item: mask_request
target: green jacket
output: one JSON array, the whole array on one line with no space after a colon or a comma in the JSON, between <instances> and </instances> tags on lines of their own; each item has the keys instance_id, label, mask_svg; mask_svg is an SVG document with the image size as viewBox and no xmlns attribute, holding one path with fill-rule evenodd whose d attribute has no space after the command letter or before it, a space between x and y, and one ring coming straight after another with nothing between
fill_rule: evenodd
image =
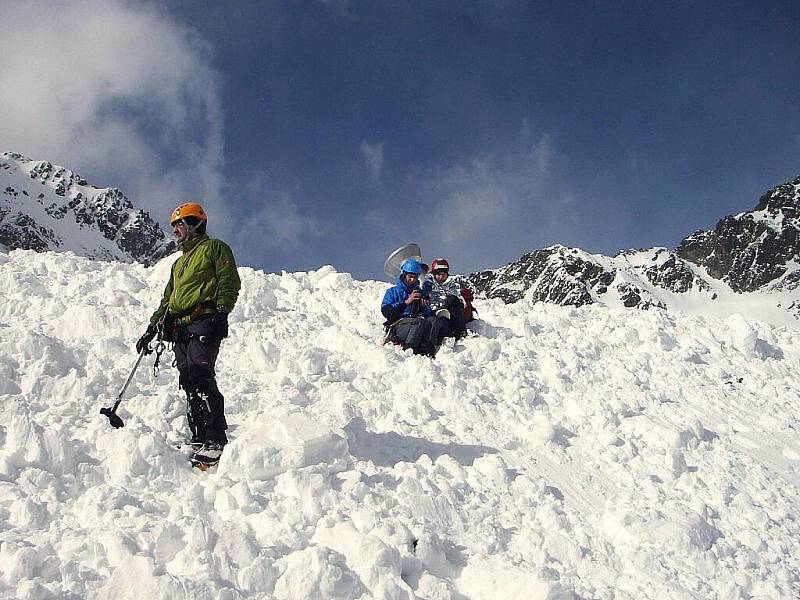
<instances>
[{"instance_id":1,"label":"green jacket","mask_svg":"<svg viewBox=\"0 0 800 600\"><path fill-rule=\"evenodd\" d=\"M216 311L229 313L233 310L241 286L234 257L231 248L221 240L210 238L204 234L185 241L179 245L184 254L172 265L170 278L166 286L161 303L150 319L150 323L157 323L168 309L171 314L184 316L190 313L193 308L205 303L216 306ZM210 307L203 312L214 313L215 309Z\"/></svg>"}]
</instances>

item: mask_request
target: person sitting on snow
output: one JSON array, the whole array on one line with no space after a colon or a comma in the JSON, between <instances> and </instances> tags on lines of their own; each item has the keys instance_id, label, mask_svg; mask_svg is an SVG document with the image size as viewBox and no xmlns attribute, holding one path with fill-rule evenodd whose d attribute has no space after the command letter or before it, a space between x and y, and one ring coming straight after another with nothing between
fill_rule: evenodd
<instances>
[{"instance_id":1,"label":"person sitting on snow","mask_svg":"<svg viewBox=\"0 0 800 600\"><path fill-rule=\"evenodd\" d=\"M464 305L460 296L461 288L457 282L452 280L448 281L449 275L449 262L443 258L438 258L432 261L430 273L426 275L422 287L422 294L429 300L431 309L435 311L446 309L449 314L449 322L447 335L460 339L466 335L466 329L464 311Z\"/></svg>"},{"instance_id":2,"label":"person sitting on snow","mask_svg":"<svg viewBox=\"0 0 800 600\"><path fill-rule=\"evenodd\" d=\"M387 340L402 345L404 349L411 348L415 354L434 356L449 328L449 319L434 315L419 286L419 277L422 270L420 262L414 259L408 259L403 262L395 285L386 291L381 306L381 311L386 320Z\"/></svg>"}]
</instances>

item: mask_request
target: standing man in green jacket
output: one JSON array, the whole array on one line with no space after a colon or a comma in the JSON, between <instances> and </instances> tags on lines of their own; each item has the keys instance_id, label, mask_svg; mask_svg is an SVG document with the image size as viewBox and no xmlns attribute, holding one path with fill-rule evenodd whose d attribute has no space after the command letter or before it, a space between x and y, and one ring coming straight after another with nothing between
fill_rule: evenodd
<instances>
[{"instance_id":1,"label":"standing man in green jacket","mask_svg":"<svg viewBox=\"0 0 800 600\"><path fill-rule=\"evenodd\" d=\"M218 389L215 377L215 365L222 339L228 336L228 315L233 309L238 297L240 282L233 253L227 244L206 234L207 216L202 206L196 203L183 203L174 210L170 220L179 247L184 253L173 265L160 305L153 314L146 331L136 344L137 353L151 353L150 344L162 327L164 341L173 341L180 386L186 392L188 404L187 414L192 446L195 451L193 462L199 466L216 464L227 441L227 424L224 413L224 398Z\"/></svg>"}]
</instances>

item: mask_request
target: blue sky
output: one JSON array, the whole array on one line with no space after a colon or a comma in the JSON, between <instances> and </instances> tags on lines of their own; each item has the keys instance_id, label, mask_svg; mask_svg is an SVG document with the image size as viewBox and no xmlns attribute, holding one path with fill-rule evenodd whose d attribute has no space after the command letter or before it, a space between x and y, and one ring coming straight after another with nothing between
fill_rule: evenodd
<instances>
[{"instance_id":1,"label":"blue sky","mask_svg":"<svg viewBox=\"0 0 800 600\"><path fill-rule=\"evenodd\" d=\"M4 148L68 165L98 185L116 185L153 213L167 214L177 200L192 197L210 204L211 228L231 243L240 262L270 271L311 269L329 263L360 278L381 278L385 255L405 242L418 241L427 257L446 255L456 271L497 267L529 250L559 243L608 254L632 247L673 246L695 229L712 227L721 216L752 209L765 189L800 175L800 4L796 2L422 2L274 1L221 3L180 0L145 4L81 0L63 6L82 33L70 35L67 60L44 23L17 40L43 60L55 61L50 85L34 82L22 63L0 78L0 102L10 95L19 106L27 93L64 90L63 61L72 67L74 85L88 87L72 109L65 99L50 108L70 123L60 138L49 128L0 122L0 131L12 128ZM97 55L106 44L115 60L103 65ZM12 16L25 21L27 8L12 8Z\"/></svg>"}]
</instances>

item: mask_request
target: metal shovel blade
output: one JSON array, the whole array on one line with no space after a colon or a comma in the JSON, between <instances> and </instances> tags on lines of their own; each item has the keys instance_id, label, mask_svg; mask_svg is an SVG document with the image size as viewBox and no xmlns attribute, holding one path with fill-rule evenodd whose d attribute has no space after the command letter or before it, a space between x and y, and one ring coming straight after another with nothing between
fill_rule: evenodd
<instances>
[{"instance_id":1,"label":"metal shovel blade","mask_svg":"<svg viewBox=\"0 0 800 600\"><path fill-rule=\"evenodd\" d=\"M400 265L407 259L412 258L422 261L422 256L420 248L416 243L411 243L403 246L394 251L386 260L384 266L384 271L392 283L400 272Z\"/></svg>"},{"instance_id":2,"label":"metal shovel blade","mask_svg":"<svg viewBox=\"0 0 800 600\"><path fill-rule=\"evenodd\" d=\"M115 428L120 428L124 427L124 423L120 417L110 408L101 408L100 413L108 417L111 425Z\"/></svg>"}]
</instances>

